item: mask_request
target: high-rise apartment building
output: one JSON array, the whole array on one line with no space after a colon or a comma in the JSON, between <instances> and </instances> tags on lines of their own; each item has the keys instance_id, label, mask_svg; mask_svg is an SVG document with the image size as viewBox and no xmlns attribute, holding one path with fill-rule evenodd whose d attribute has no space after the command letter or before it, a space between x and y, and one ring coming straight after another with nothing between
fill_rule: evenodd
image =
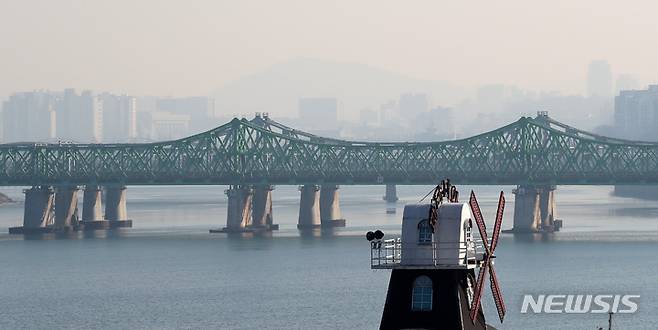
<instances>
[{"instance_id":1,"label":"high-rise apartment building","mask_svg":"<svg viewBox=\"0 0 658 330\"><path fill-rule=\"evenodd\" d=\"M54 109L57 98L47 91L32 91L12 94L7 101L3 102L3 130L4 137L3 142L7 143L18 142L50 142L55 138L56 128L56 119Z\"/></svg>"},{"instance_id":2,"label":"high-rise apartment building","mask_svg":"<svg viewBox=\"0 0 658 330\"><path fill-rule=\"evenodd\" d=\"M103 143L129 142L133 140L137 137L137 103L135 97L126 95L118 95L107 93L103 93L98 96L102 105L103 139Z\"/></svg>"},{"instance_id":3,"label":"high-rise apartment building","mask_svg":"<svg viewBox=\"0 0 658 330\"><path fill-rule=\"evenodd\" d=\"M72 89L66 89L61 96L57 98L55 109L57 120L57 138L59 139L83 143L97 143L102 141L102 126L103 121L102 102L90 91L84 91L79 95Z\"/></svg>"},{"instance_id":4,"label":"high-rise apartment building","mask_svg":"<svg viewBox=\"0 0 658 330\"><path fill-rule=\"evenodd\" d=\"M215 124L211 119L214 115L214 100L207 97L161 98L150 96L137 97L126 95L119 95L106 92L97 95L90 91L84 91L79 94L73 89L66 89L60 92L40 91L14 94L2 104L2 134L4 142L35 141L51 142L55 141L79 143L113 143L160 140L178 138L213 128Z\"/></svg>"},{"instance_id":5,"label":"high-rise apartment building","mask_svg":"<svg viewBox=\"0 0 658 330\"><path fill-rule=\"evenodd\" d=\"M658 141L658 85L650 85L647 90L639 90L621 91L619 96L616 96L615 101L614 128L618 136L628 139L650 141Z\"/></svg>"}]
</instances>

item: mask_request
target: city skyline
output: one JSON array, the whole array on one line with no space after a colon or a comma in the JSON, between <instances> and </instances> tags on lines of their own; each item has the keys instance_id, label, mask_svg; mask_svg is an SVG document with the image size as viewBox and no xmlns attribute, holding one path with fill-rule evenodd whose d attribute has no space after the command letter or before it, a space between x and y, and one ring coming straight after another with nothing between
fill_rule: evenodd
<instances>
[{"instance_id":1,"label":"city skyline","mask_svg":"<svg viewBox=\"0 0 658 330\"><path fill-rule=\"evenodd\" d=\"M125 88L95 88L81 83L60 85L31 85L21 89L10 89L0 90L0 99L7 99L11 94L19 92L50 90L64 90L68 89L81 90L111 90L118 94L135 95L156 95L160 97L179 98L194 97L200 95L212 96L217 94L225 88L250 78L271 72L298 62L315 62L319 65L352 67L359 66L383 73L394 77L398 77L418 82L432 83L445 86L452 89L457 88L461 90L459 95L445 100L443 95L438 96L438 104L450 106L471 99L477 98L478 90L490 86L504 86L518 89L526 92L538 94L573 95L592 96L589 85L591 81L589 66L593 63L607 63L610 74L609 80L611 92L603 96L607 97L617 95L622 90L640 89L658 82L658 78L648 79L640 79L638 74L619 71L605 59L592 59L585 63L581 69L582 73L581 77L572 83L579 86L575 91L563 90L556 88L534 88L527 85L506 83L502 81L497 81L477 83L466 86L447 81L424 78L364 63L327 60L316 58L303 58L299 57L289 59L271 64L257 71L248 72L209 90L193 90L183 93L178 93L171 91L160 93L143 92L139 90L129 91ZM235 111L229 108L216 109L226 116ZM413 85L406 89L401 89L400 93L416 93ZM309 97L334 97L330 95L320 95L299 95L298 98ZM353 113L352 117L357 118L359 113ZM322 76L317 81L322 83Z\"/></svg>"},{"instance_id":2,"label":"city skyline","mask_svg":"<svg viewBox=\"0 0 658 330\"><path fill-rule=\"evenodd\" d=\"M181 98L127 95L104 91L96 92L86 89L78 93L75 89L69 88L62 91L37 90L14 93L2 102L0 121L2 125L1 143L28 142L107 143L126 142L142 142L177 139L212 128L214 124L214 99L202 96Z\"/></svg>"},{"instance_id":3,"label":"city skyline","mask_svg":"<svg viewBox=\"0 0 658 330\"><path fill-rule=\"evenodd\" d=\"M535 93L512 86L498 85L482 85L471 100L449 108L432 100L431 92L405 92L384 98L388 101L371 103L359 111L357 118L346 118L338 114L345 108L343 98L324 93L320 96L292 97L298 104L284 112L270 113L283 121L321 136L379 141L426 141L452 139L480 133L511 122L522 116L532 116L536 110L548 111L556 118L605 135L618 135L617 131L610 128L617 125L613 99L623 87L638 86L632 76L619 76L616 82L606 61L592 61L589 70L603 79L588 79L585 83L590 96L563 95L551 93ZM215 99L201 96L180 98L132 95L83 89L79 96L73 88L60 91L40 90L13 93L3 104L3 142L31 141L61 141L103 143L171 140L202 132L222 124L232 117L249 117L258 111L228 114L216 111ZM17 109L25 109L23 114L17 116ZM471 125L473 118L482 124ZM19 98L27 99L22 106ZM251 95L260 95L256 89ZM574 113L573 108L581 109Z\"/></svg>"}]
</instances>

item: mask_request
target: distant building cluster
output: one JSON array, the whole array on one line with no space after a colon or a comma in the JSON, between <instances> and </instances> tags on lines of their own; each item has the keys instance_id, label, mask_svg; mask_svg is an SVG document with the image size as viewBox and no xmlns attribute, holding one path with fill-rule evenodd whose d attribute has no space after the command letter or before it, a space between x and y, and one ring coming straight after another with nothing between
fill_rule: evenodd
<instances>
[{"instance_id":1,"label":"distant building cluster","mask_svg":"<svg viewBox=\"0 0 658 330\"><path fill-rule=\"evenodd\" d=\"M344 133L348 137L353 139L379 141L437 141L455 138L455 122L452 108L437 106L433 107L427 94L423 93L402 93L397 100L391 100L380 105L378 109L367 108L360 111L359 122L357 126L348 127Z\"/></svg>"},{"instance_id":2,"label":"distant building cluster","mask_svg":"<svg viewBox=\"0 0 658 330\"><path fill-rule=\"evenodd\" d=\"M586 91L586 97L593 97L610 98L614 95L616 95L621 91L636 89L640 86L636 78L632 75L623 73L617 75L616 79L613 84L613 73L610 64L604 60L594 60L588 65Z\"/></svg>"},{"instance_id":3,"label":"distant building cluster","mask_svg":"<svg viewBox=\"0 0 658 330\"><path fill-rule=\"evenodd\" d=\"M317 135L338 138L373 141L433 141L454 138L455 134L455 126L452 108L440 107L431 107L428 95L424 93L402 93L397 100L390 100L380 105L379 109L365 108L359 112L358 122L340 121L338 116L341 106L340 99L333 97L303 97L298 100L298 118L283 119L291 125Z\"/></svg>"},{"instance_id":4,"label":"distant building cluster","mask_svg":"<svg viewBox=\"0 0 658 330\"><path fill-rule=\"evenodd\" d=\"M563 94L558 92L525 90L511 85L493 84L479 86L458 102L448 107L432 101L432 93L437 96L437 89L422 83L412 92L400 93L410 82L397 86L389 82L387 90L367 96L368 101L353 105L360 98L337 92L311 97L300 97L295 94L308 94L308 90L297 90L281 97L285 102L261 89L255 93L264 94L263 99L272 101L247 109L272 113L275 120L320 136L367 141L439 141L466 137L492 130L517 120L523 116L533 116L539 111L548 111L550 116L569 124L601 134L621 137L629 139L658 141L658 85L651 86L646 90L638 90L638 80L630 74L614 73L606 60L594 60L583 71L585 93ZM105 92L97 93L67 89L62 91L33 91L12 94L2 105L0 136L3 143L22 142L55 142L108 143L160 141L180 138L210 129L226 122L228 118L216 119L214 99L206 97L173 97L135 96ZM284 112L292 115L295 99L297 103L297 115L288 118L279 116ZM225 113L232 110L233 104L222 109ZM249 102L246 95L237 102ZM242 117L251 117L246 113L242 113ZM354 94L363 93L357 89Z\"/></svg>"},{"instance_id":5,"label":"distant building cluster","mask_svg":"<svg viewBox=\"0 0 658 330\"><path fill-rule=\"evenodd\" d=\"M214 122L209 119L214 118L214 100L207 97L188 97L180 98L120 95L105 92L96 94L91 91L84 91L79 94L74 89L67 89L63 91L36 91L15 93L2 103L2 135L4 143L23 142L53 142L104 143L154 141L180 138L212 127Z\"/></svg>"},{"instance_id":6,"label":"distant building cluster","mask_svg":"<svg viewBox=\"0 0 658 330\"><path fill-rule=\"evenodd\" d=\"M614 130L617 136L627 139L647 141L658 141L658 85L649 85L648 89L644 90L631 90L621 91L619 95L615 97Z\"/></svg>"}]
</instances>

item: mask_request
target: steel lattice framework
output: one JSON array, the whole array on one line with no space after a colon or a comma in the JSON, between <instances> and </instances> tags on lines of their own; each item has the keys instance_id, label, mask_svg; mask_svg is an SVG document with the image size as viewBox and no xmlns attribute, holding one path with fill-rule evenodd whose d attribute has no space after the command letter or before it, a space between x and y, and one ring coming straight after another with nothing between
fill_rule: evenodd
<instances>
[{"instance_id":1,"label":"steel lattice framework","mask_svg":"<svg viewBox=\"0 0 658 330\"><path fill-rule=\"evenodd\" d=\"M176 141L142 144L0 144L0 185L25 186L34 185L89 184L166 185L187 184L323 184L433 184L446 177L462 184L658 184L658 144L611 139L580 131L541 115L536 118L524 117L513 123L490 132L460 140L429 143L365 143L322 138L286 127L266 117L257 116L254 120L236 119L215 129Z\"/></svg>"}]
</instances>

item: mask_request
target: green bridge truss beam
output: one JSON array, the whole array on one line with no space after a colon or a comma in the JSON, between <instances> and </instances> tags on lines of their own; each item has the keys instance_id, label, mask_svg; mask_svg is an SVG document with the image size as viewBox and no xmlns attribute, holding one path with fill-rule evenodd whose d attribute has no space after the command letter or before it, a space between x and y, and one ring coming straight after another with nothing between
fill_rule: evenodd
<instances>
[{"instance_id":1,"label":"green bridge truss beam","mask_svg":"<svg viewBox=\"0 0 658 330\"><path fill-rule=\"evenodd\" d=\"M658 184L658 144L628 141L601 137L566 126L546 117L524 117L513 123L480 135L460 140L429 143L370 143L325 139L283 127L279 132L262 123L236 119L215 129L175 141L145 144L0 144L0 186L19 186L74 184L78 185L120 183L129 185L266 184L293 185L310 183L353 184L433 184L446 177L462 184L578 184L596 185L619 184Z\"/></svg>"}]
</instances>

